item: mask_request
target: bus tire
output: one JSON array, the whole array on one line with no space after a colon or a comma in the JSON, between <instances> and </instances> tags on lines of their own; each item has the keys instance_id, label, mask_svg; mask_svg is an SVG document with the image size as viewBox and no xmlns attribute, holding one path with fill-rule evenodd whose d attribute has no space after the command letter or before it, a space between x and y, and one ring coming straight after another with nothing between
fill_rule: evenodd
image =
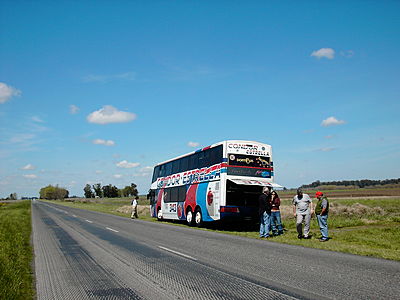
<instances>
[{"instance_id":1,"label":"bus tire","mask_svg":"<svg viewBox=\"0 0 400 300\"><path fill-rule=\"evenodd\" d=\"M201 227L203 225L203 221L202 216L201 208L197 208L195 211L195 215L194 218L195 224L197 227Z\"/></svg>"},{"instance_id":2,"label":"bus tire","mask_svg":"<svg viewBox=\"0 0 400 300\"><path fill-rule=\"evenodd\" d=\"M193 213L191 209L192 208L188 208L186 215L186 220L189 226L193 226L194 224L194 218Z\"/></svg>"},{"instance_id":3,"label":"bus tire","mask_svg":"<svg viewBox=\"0 0 400 300\"><path fill-rule=\"evenodd\" d=\"M162 211L160 207L157 209L157 220L160 221L163 219L162 215Z\"/></svg>"}]
</instances>

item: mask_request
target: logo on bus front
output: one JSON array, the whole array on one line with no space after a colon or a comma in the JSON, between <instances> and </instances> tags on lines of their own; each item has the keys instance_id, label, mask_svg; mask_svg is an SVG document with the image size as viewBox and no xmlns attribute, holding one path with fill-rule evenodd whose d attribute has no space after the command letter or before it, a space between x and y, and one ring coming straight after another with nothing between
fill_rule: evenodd
<instances>
[{"instance_id":1,"label":"logo on bus front","mask_svg":"<svg viewBox=\"0 0 400 300\"><path fill-rule=\"evenodd\" d=\"M228 143L227 148L228 146L228 151L232 153L232 152L246 154L255 155L270 156L270 155L265 146L261 146L256 144L234 143Z\"/></svg>"}]
</instances>

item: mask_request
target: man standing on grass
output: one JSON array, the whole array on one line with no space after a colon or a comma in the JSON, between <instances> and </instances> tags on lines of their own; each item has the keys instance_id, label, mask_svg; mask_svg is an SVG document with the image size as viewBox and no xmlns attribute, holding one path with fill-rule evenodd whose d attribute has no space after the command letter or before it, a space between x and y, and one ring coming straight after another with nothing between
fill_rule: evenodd
<instances>
[{"instance_id":1,"label":"man standing on grass","mask_svg":"<svg viewBox=\"0 0 400 300\"><path fill-rule=\"evenodd\" d=\"M299 239L305 238L306 239L310 239L309 233L311 216L313 213L312 201L308 194L303 194L302 188L297 188L297 195L293 199L292 204L293 202L293 213L296 218L296 227ZM304 221L304 235L302 225Z\"/></svg>"},{"instance_id":2,"label":"man standing on grass","mask_svg":"<svg viewBox=\"0 0 400 300\"><path fill-rule=\"evenodd\" d=\"M263 187L263 192L259 197L259 208L260 230L260 238L269 238L270 227L271 209L271 192L269 187Z\"/></svg>"},{"instance_id":3,"label":"man standing on grass","mask_svg":"<svg viewBox=\"0 0 400 300\"><path fill-rule=\"evenodd\" d=\"M318 191L316 193L316 197L318 200L315 208L315 212L322 237L318 240L322 242L328 241L329 237L328 236L328 226L327 222L329 209L329 202L327 198L328 197L324 197L322 192Z\"/></svg>"},{"instance_id":4,"label":"man standing on grass","mask_svg":"<svg viewBox=\"0 0 400 300\"><path fill-rule=\"evenodd\" d=\"M132 207L131 219L135 218L133 217L138 218L137 209L138 201L137 203L138 196L135 196L135 197L132 201L131 203Z\"/></svg>"}]
</instances>

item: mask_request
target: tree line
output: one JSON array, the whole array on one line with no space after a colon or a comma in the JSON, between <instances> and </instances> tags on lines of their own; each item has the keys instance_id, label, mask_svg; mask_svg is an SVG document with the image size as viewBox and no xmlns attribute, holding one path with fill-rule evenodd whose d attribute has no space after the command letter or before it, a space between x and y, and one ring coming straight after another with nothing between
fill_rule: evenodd
<instances>
[{"instance_id":1,"label":"tree line","mask_svg":"<svg viewBox=\"0 0 400 300\"><path fill-rule=\"evenodd\" d=\"M400 182L400 178L396 179L374 180L362 179L364 180L352 180L334 181L322 182L318 180L313 182L310 184L300 186L303 188L315 188L324 185L345 186L353 186L361 188L372 186L381 185L395 184L399 184Z\"/></svg>"},{"instance_id":2,"label":"tree line","mask_svg":"<svg viewBox=\"0 0 400 300\"><path fill-rule=\"evenodd\" d=\"M121 189L120 189L115 186L110 184L102 186L100 183L98 183L91 186L90 184L86 184L86 185L83 190L84 190L84 194L85 198L93 198L97 197L101 198L105 197L105 198L128 197L132 196L133 197L137 196L138 194L137 185L133 183L132 184Z\"/></svg>"}]
</instances>

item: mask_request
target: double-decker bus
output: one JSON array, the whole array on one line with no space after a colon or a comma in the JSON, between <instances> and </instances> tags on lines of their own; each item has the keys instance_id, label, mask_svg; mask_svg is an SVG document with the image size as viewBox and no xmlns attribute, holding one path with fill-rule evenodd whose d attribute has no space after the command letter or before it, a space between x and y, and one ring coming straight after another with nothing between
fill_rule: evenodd
<instances>
[{"instance_id":1,"label":"double-decker bus","mask_svg":"<svg viewBox=\"0 0 400 300\"><path fill-rule=\"evenodd\" d=\"M271 145L252 141L236 140L229 140L216 143L212 145L158 164L154 168L151 187L149 194L151 209L151 215L159 219L186 220L189 225L201 226L205 222L209 222L231 218L252 219L258 219L258 198L262 191L262 186L281 187L273 182L274 175Z\"/></svg>"}]
</instances>

